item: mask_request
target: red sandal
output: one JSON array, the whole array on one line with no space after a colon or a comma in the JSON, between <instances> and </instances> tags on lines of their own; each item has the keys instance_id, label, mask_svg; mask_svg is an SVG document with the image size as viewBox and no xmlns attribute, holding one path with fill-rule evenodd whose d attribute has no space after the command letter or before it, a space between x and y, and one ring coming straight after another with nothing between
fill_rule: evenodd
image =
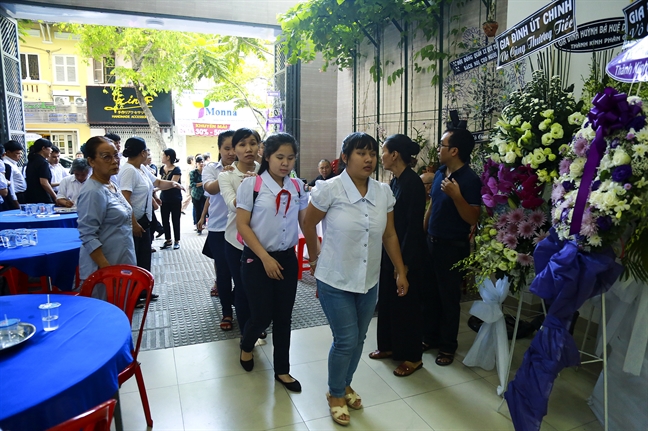
<instances>
[{"instance_id":1,"label":"red sandal","mask_svg":"<svg viewBox=\"0 0 648 431\"><path fill-rule=\"evenodd\" d=\"M224 331L231 331L233 328L233 318L229 316L225 316L220 323L220 329Z\"/></svg>"}]
</instances>

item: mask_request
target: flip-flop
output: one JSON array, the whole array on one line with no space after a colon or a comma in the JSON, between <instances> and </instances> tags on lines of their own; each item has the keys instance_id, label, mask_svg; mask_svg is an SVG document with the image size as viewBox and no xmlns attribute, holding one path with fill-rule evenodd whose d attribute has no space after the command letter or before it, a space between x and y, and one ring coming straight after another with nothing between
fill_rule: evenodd
<instances>
[{"instance_id":1,"label":"flip-flop","mask_svg":"<svg viewBox=\"0 0 648 431\"><path fill-rule=\"evenodd\" d=\"M412 367L408 366L405 362L402 362L393 372L393 374L398 377L404 377L408 376L412 374L423 367L423 363L421 362L418 366L414 367Z\"/></svg>"},{"instance_id":2,"label":"flip-flop","mask_svg":"<svg viewBox=\"0 0 648 431\"><path fill-rule=\"evenodd\" d=\"M383 359L388 358L392 356L392 352L383 351L379 350L375 350L368 355L370 359Z\"/></svg>"},{"instance_id":3,"label":"flip-flop","mask_svg":"<svg viewBox=\"0 0 648 431\"><path fill-rule=\"evenodd\" d=\"M229 316L225 316L220 323L220 329L224 331L231 331L233 328L233 318Z\"/></svg>"},{"instance_id":4,"label":"flip-flop","mask_svg":"<svg viewBox=\"0 0 648 431\"><path fill-rule=\"evenodd\" d=\"M449 354L441 352L439 352L435 361L436 364L440 366L447 366L452 364L454 360L454 354Z\"/></svg>"}]
</instances>

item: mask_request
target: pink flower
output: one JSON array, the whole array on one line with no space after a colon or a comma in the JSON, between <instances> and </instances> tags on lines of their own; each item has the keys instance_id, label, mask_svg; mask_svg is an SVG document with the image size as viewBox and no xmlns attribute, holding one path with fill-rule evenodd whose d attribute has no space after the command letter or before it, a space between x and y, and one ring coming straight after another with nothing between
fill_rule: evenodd
<instances>
[{"instance_id":1,"label":"pink flower","mask_svg":"<svg viewBox=\"0 0 648 431\"><path fill-rule=\"evenodd\" d=\"M517 257L517 261L523 266L529 266L534 263L533 262L533 258L531 255L527 254L518 253Z\"/></svg>"},{"instance_id":2,"label":"pink flower","mask_svg":"<svg viewBox=\"0 0 648 431\"><path fill-rule=\"evenodd\" d=\"M539 210L535 210L537 211L534 211L530 214L529 215L527 220L532 223L535 227L538 227L543 226L547 219L546 216L544 212Z\"/></svg>"},{"instance_id":3,"label":"pink flower","mask_svg":"<svg viewBox=\"0 0 648 431\"><path fill-rule=\"evenodd\" d=\"M528 221L524 221L519 224L518 229L518 233L521 237L526 238L531 238L535 230L535 226L530 222Z\"/></svg>"},{"instance_id":4,"label":"pink flower","mask_svg":"<svg viewBox=\"0 0 648 431\"><path fill-rule=\"evenodd\" d=\"M555 203L562 199L565 193L565 190L562 184L554 184L551 196L552 201Z\"/></svg>"},{"instance_id":5,"label":"pink flower","mask_svg":"<svg viewBox=\"0 0 648 431\"><path fill-rule=\"evenodd\" d=\"M587 153L587 151L589 147L589 143L585 138L581 137L577 139L574 142L573 146L575 154L580 157L585 157Z\"/></svg>"},{"instance_id":6,"label":"pink flower","mask_svg":"<svg viewBox=\"0 0 648 431\"><path fill-rule=\"evenodd\" d=\"M504 238L508 235L506 231L504 230L499 230L496 236L497 241L501 243L504 243Z\"/></svg>"},{"instance_id":7,"label":"pink flower","mask_svg":"<svg viewBox=\"0 0 648 431\"><path fill-rule=\"evenodd\" d=\"M562 175L567 174L570 172L569 168L571 164L571 161L568 159L562 159L559 165L559 174Z\"/></svg>"},{"instance_id":8,"label":"pink flower","mask_svg":"<svg viewBox=\"0 0 648 431\"><path fill-rule=\"evenodd\" d=\"M506 234L501 242L507 247L513 250L517 247L518 243L517 239L514 235Z\"/></svg>"},{"instance_id":9,"label":"pink flower","mask_svg":"<svg viewBox=\"0 0 648 431\"><path fill-rule=\"evenodd\" d=\"M509 213L509 215L508 219L510 223L518 223L524 219L524 210L521 208L517 208Z\"/></svg>"},{"instance_id":10,"label":"pink flower","mask_svg":"<svg viewBox=\"0 0 648 431\"><path fill-rule=\"evenodd\" d=\"M543 240L548 236L548 233L543 230L540 230L534 238L533 240L533 244L536 245Z\"/></svg>"},{"instance_id":11,"label":"pink flower","mask_svg":"<svg viewBox=\"0 0 648 431\"><path fill-rule=\"evenodd\" d=\"M589 237L597 233L598 227L595 220L592 216L591 211L586 211L583 215L581 228L580 230L580 234Z\"/></svg>"},{"instance_id":12,"label":"pink flower","mask_svg":"<svg viewBox=\"0 0 648 431\"><path fill-rule=\"evenodd\" d=\"M632 133L628 133L626 136L626 139L629 140L633 140L635 137L636 136Z\"/></svg>"},{"instance_id":13,"label":"pink flower","mask_svg":"<svg viewBox=\"0 0 648 431\"><path fill-rule=\"evenodd\" d=\"M508 224L506 227L505 232L514 236L516 236L518 233L518 228L517 224Z\"/></svg>"}]
</instances>

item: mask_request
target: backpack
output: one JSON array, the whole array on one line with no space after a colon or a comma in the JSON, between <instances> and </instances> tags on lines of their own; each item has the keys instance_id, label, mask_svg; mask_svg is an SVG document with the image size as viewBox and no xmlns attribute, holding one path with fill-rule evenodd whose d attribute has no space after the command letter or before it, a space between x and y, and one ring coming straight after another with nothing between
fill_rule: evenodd
<instances>
[{"instance_id":1,"label":"backpack","mask_svg":"<svg viewBox=\"0 0 648 431\"><path fill-rule=\"evenodd\" d=\"M253 193L253 204L252 208L250 212L252 214L254 206L255 201L258 196L261 186L263 182L261 175L257 175L256 178ZM294 178L290 178L298 193L298 195L301 199L301 192L300 181ZM237 231L237 239L241 244L245 244L244 243L242 236Z\"/></svg>"}]
</instances>

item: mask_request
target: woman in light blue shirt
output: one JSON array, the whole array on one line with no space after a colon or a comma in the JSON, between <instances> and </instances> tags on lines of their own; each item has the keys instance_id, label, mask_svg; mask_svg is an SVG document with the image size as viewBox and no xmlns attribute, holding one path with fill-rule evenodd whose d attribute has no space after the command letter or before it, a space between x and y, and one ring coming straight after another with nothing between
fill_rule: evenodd
<instances>
[{"instance_id":1,"label":"woman in light blue shirt","mask_svg":"<svg viewBox=\"0 0 648 431\"><path fill-rule=\"evenodd\" d=\"M407 270L403 263L398 238L394 227L393 212L395 200L390 187L371 178L377 163L378 145L374 138L364 133L354 133L344 138L341 158L346 168L340 175L326 181L318 181L311 194L312 198L306 213L303 232L307 243L309 255L316 258L310 261L311 271L315 275L321 304L332 331L334 340L329 353L328 368L329 403L330 413L334 421L345 426L351 421L348 408L357 409L363 407L360 397L350 386L361 355L366 333L376 305L381 256L381 243L394 265L397 295L405 295L409 286L406 277ZM321 251L318 257L316 225L324 219L327 227L323 239Z\"/></svg>"},{"instance_id":2,"label":"woman in light blue shirt","mask_svg":"<svg viewBox=\"0 0 648 431\"><path fill-rule=\"evenodd\" d=\"M131 219L133 210L122 194L119 188L110 178L119 172L119 154L115 145L106 138L97 136L89 139L82 147L83 152L93 170L91 177L87 180L82 188L77 202L78 216L78 228L82 245L80 252L80 280L85 280L97 269L118 264L125 264L136 265Z\"/></svg>"}]
</instances>

